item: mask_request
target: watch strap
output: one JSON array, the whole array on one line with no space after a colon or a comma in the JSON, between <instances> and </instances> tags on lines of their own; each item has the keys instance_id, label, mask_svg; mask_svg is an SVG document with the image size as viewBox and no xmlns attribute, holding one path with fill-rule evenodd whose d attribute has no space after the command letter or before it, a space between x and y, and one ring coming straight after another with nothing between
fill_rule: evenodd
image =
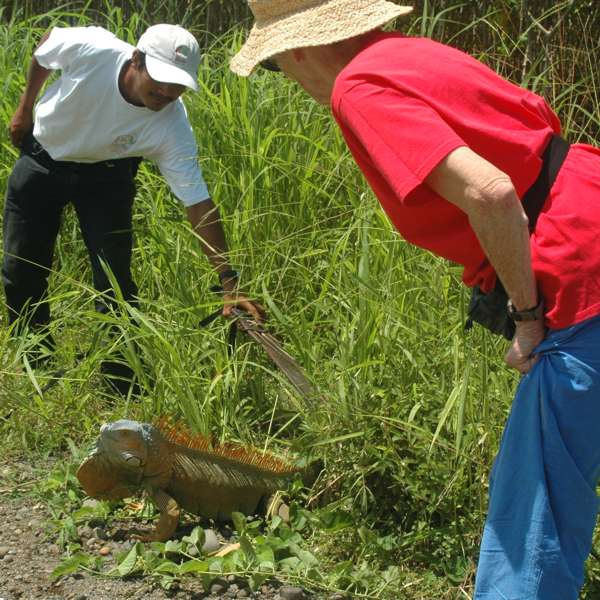
<instances>
[{"instance_id":1,"label":"watch strap","mask_svg":"<svg viewBox=\"0 0 600 600\"><path fill-rule=\"evenodd\" d=\"M508 314L511 319L516 322L541 320L544 316L544 305L543 300L541 297L537 305L528 309L517 310L516 308L510 299L508 300L507 307Z\"/></svg>"}]
</instances>

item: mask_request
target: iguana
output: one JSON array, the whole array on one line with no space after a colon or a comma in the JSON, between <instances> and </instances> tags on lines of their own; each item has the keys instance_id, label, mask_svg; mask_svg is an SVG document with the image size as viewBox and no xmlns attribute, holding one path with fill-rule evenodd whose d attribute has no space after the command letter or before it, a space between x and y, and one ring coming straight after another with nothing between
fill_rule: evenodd
<instances>
[{"instance_id":1,"label":"iguana","mask_svg":"<svg viewBox=\"0 0 600 600\"><path fill-rule=\"evenodd\" d=\"M94 448L77 471L78 480L87 494L96 499L124 499L144 489L160 511L159 520L154 531L142 538L146 541L165 541L173 535L178 523L181 509L219 521L229 521L234 511L252 515L261 510L265 511L269 496L281 487L290 476L299 470L280 459L256 450L228 444L212 446L207 438L191 435L183 428L162 420L157 426L130 420L119 420L102 426Z\"/></svg>"}]
</instances>

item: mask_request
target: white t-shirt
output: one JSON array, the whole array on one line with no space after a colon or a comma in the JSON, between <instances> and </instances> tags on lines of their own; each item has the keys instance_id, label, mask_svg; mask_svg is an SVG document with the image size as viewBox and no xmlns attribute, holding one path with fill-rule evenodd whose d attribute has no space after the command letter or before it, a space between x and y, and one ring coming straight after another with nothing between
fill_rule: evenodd
<instances>
[{"instance_id":1,"label":"white t-shirt","mask_svg":"<svg viewBox=\"0 0 600 600\"><path fill-rule=\"evenodd\" d=\"M142 156L155 162L173 192L186 207L208 199L209 194L197 160L197 146L183 102L179 99L157 112L128 103L119 92L118 80L121 69L135 48L101 27L83 27L63 28L55 27L48 38L35 53L38 63L45 68L62 71L60 78L50 86L37 105L35 115L34 136L54 160L88 163L120 158Z\"/></svg>"}]
</instances>

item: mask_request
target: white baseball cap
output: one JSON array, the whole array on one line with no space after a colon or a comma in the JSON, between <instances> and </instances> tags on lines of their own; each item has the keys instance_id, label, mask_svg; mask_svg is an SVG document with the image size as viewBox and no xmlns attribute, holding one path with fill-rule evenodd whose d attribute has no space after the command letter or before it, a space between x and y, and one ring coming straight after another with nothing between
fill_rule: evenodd
<instances>
[{"instance_id":1,"label":"white baseball cap","mask_svg":"<svg viewBox=\"0 0 600 600\"><path fill-rule=\"evenodd\" d=\"M192 34L178 25L164 24L158 24L148 28L139 39L137 48L146 55L146 68L151 78L159 82L179 84L198 91L197 79L200 60L200 52L198 43Z\"/></svg>"}]
</instances>

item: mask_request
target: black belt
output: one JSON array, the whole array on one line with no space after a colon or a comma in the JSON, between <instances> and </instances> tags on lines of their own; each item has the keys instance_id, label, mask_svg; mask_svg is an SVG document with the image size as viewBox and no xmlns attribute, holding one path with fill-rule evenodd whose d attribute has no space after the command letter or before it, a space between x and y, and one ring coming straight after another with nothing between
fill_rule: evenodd
<instances>
[{"instance_id":1,"label":"black belt","mask_svg":"<svg viewBox=\"0 0 600 600\"><path fill-rule=\"evenodd\" d=\"M31 133L24 137L20 149L22 155L26 155L30 157L42 166L52 171L67 172L84 177L88 176L92 177L100 175L105 175L109 177L118 179L124 177L131 178L135 177L137 170L142 159L141 157L131 157L111 160L99 161L91 163L85 163L73 161L55 161Z\"/></svg>"},{"instance_id":2,"label":"black belt","mask_svg":"<svg viewBox=\"0 0 600 600\"><path fill-rule=\"evenodd\" d=\"M534 231L538 218L570 148L570 144L558 135L553 135L542 154L542 166L537 178L523 197L522 202L523 209L528 217L530 234ZM502 335L509 340L513 338L515 330L515 324L508 315L507 308L508 296L499 278L497 278L495 288L486 295L477 286L473 288L468 309L468 318L464 329L471 329L473 322L479 323L494 333Z\"/></svg>"}]
</instances>

